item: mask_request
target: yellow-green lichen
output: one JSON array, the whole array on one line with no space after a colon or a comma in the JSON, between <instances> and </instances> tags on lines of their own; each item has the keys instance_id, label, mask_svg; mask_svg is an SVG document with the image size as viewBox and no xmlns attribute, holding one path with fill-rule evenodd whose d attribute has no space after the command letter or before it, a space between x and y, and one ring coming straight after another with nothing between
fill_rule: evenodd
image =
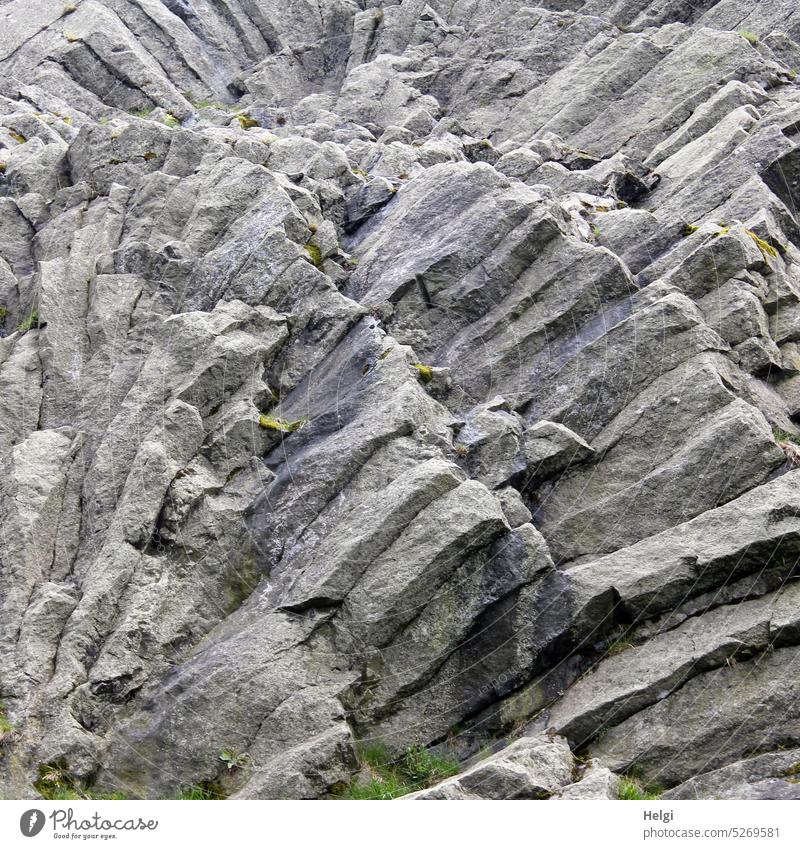
<instances>
[{"instance_id":1,"label":"yellow-green lichen","mask_svg":"<svg viewBox=\"0 0 800 849\"><path fill-rule=\"evenodd\" d=\"M419 378L423 384L429 384L433 379L433 371L430 366L420 362L411 364L417 370Z\"/></svg>"},{"instance_id":2,"label":"yellow-green lichen","mask_svg":"<svg viewBox=\"0 0 800 849\"><path fill-rule=\"evenodd\" d=\"M259 121L252 117L244 113L241 113L235 116L239 122L242 129L246 130L260 126Z\"/></svg>"},{"instance_id":3,"label":"yellow-green lichen","mask_svg":"<svg viewBox=\"0 0 800 849\"><path fill-rule=\"evenodd\" d=\"M752 238L761 252L766 262L769 263L769 257L775 258L779 255L777 249L756 234L754 231L746 230L747 235Z\"/></svg>"},{"instance_id":4,"label":"yellow-green lichen","mask_svg":"<svg viewBox=\"0 0 800 849\"><path fill-rule=\"evenodd\" d=\"M305 425L308 420L306 417L293 421L289 421L281 417L277 417L262 413L259 417L259 425L268 430L287 434L294 433Z\"/></svg>"}]
</instances>

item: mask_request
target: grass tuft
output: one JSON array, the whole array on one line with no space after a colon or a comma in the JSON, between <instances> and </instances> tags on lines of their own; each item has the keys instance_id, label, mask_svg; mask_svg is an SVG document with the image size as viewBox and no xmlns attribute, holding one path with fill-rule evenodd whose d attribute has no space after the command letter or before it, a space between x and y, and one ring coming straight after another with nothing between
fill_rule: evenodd
<instances>
[{"instance_id":1,"label":"grass tuft","mask_svg":"<svg viewBox=\"0 0 800 849\"><path fill-rule=\"evenodd\" d=\"M752 32L745 30L741 30L737 34L749 42L751 45L756 46L759 44L759 39L758 35Z\"/></svg>"},{"instance_id":2,"label":"grass tuft","mask_svg":"<svg viewBox=\"0 0 800 849\"><path fill-rule=\"evenodd\" d=\"M390 800L417 791L459 772L459 762L434 755L422 746L411 746L400 758L393 758L382 744L375 744L360 750L359 757L362 764L362 771L368 773L366 778L356 776L335 794L335 798L350 800Z\"/></svg>"},{"instance_id":3,"label":"grass tuft","mask_svg":"<svg viewBox=\"0 0 800 849\"><path fill-rule=\"evenodd\" d=\"M27 332L39 325L39 317L38 310L34 309L27 318L17 326L17 330L23 333Z\"/></svg>"},{"instance_id":4,"label":"grass tuft","mask_svg":"<svg viewBox=\"0 0 800 849\"><path fill-rule=\"evenodd\" d=\"M657 800L661 798L661 789L657 787L644 785L640 780L629 776L622 778L617 799L624 800Z\"/></svg>"}]
</instances>

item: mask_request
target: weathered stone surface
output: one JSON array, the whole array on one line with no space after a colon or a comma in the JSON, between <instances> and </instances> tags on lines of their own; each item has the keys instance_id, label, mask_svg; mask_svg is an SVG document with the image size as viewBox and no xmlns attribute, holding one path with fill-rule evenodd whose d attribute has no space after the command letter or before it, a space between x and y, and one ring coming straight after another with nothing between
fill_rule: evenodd
<instances>
[{"instance_id":1,"label":"weathered stone surface","mask_svg":"<svg viewBox=\"0 0 800 849\"><path fill-rule=\"evenodd\" d=\"M559 788L570 782L573 768L572 753L563 738L542 736L517 740L497 754L480 762L456 777L406 798L423 800L462 799L538 799L548 798Z\"/></svg>"},{"instance_id":2,"label":"weathered stone surface","mask_svg":"<svg viewBox=\"0 0 800 849\"><path fill-rule=\"evenodd\" d=\"M451 751L469 767L422 798L614 798L622 771L634 767L678 796L794 797L783 746L798 746L792 659L800 642L795 603L800 531L797 473L800 405L800 107L794 70L800 62L800 27L792 2L444 2L96 0L7 0L0 17L0 697L13 731L0 739L0 796L28 797L43 765L58 764L81 791L170 798L198 785L235 798L326 798L363 773L363 743L378 743L398 758L412 745ZM524 737L481 763L474 756L522 729ZM581 769L564 740L601 758ZM239 754L232 769L218 758L221 749Z\"/></svg>"}]
</instances>

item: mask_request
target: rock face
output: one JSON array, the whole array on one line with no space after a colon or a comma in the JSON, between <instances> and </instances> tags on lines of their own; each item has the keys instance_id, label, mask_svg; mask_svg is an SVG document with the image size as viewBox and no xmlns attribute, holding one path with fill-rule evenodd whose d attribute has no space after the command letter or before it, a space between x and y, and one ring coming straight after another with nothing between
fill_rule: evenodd
<instances>
[{"instance_id":1,"label":"rock face","mask_svg":"<svg viewBox=\"0 0 800 849\"><path fill-rule=\"evenodd\" d=\"M0 796L23 799L48 793L43 768L80 793L169 799L199 788L232 798L316 798L334 795L360 772L365 745L377 741L397 757L413 746L447 748L465 770L416 798L616 798L623 772L664 789L670 798L795 798L800 730L800 469L800 82L800 22L793 3L543 2L179 0L0 0Z\"/></svg>"}]
</instances>

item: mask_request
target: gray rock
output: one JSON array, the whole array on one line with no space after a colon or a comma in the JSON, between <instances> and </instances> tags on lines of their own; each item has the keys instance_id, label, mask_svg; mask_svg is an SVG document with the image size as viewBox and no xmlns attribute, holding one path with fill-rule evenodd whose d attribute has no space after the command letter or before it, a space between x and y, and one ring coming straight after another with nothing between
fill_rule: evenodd
<instances>
[{"instance_id":1,"label":"gray rock","mask_svg":"<svg viewBox=\"0 0 800 849\"><path fill-rule=\"evenodd\" d=\"M404 798L426 800L459 799L542 799L550 797L557 790L570 782L573 768L572 754L562 738L542 736L538 737L522 737L495 755L480 762L456 777Z\"/></svg>"}]
</instances>

